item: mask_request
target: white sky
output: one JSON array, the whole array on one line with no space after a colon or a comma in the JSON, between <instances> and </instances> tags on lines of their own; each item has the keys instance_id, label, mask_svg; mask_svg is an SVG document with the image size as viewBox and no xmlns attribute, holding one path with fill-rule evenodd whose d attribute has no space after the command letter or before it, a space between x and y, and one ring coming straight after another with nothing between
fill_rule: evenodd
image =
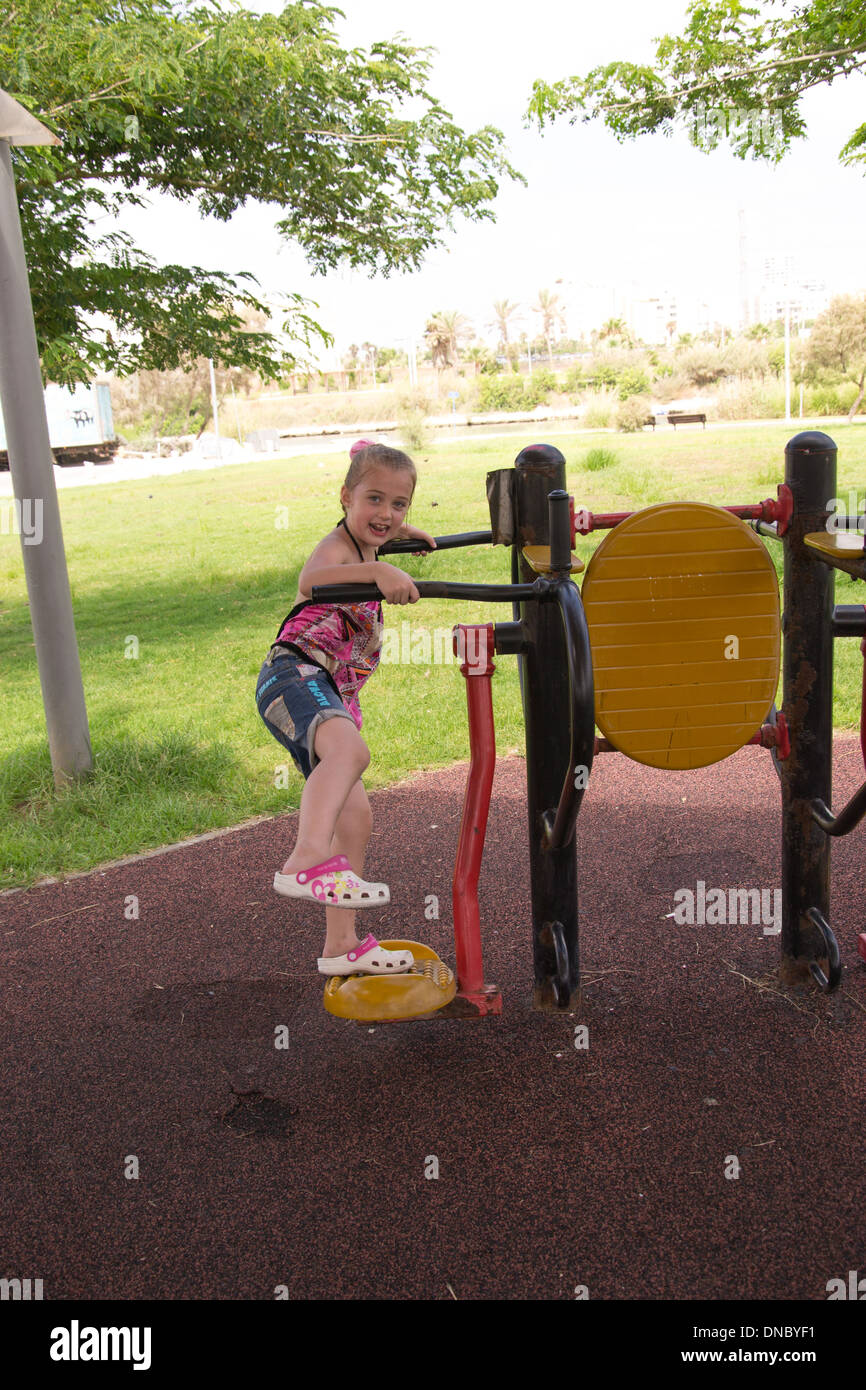
<instances>
[{"instance_id":1,"label":"white sky","mask_svg":"<svg viewBox=\"0 0 866 1390\"><path fill-rule=\"evenodd\" d=\"M281 241L273 229L279 212L262 206L247 206L227 224L201 220L194 208L154 197L152 212L129 211L122 224L143 248L162 261L177 260L231 273L251 269L260 280L262 295L296 290L319 302L318 319L335 334L338 354L351 342L395 343L411 333L420 339L425 321L436 310L458 309L472 319L479 337L490 336L493 300L504 298L529 306L541 288L557 288L569 302L609 304L604 318L619 309L615 298L664 292L710 299L719 318L734 325L738 315L738 208L744 208L752 255L792 254L805 275L824 280L833 291L866 289L863 249L866 223L866 166L843 168L837 158L840 147L864 118L866 80L857 76L810 93L804 108L810 135L778 166L735 159L724 147L705 155L690 146L685 131L667 139L657 134L621 144L599 123L525 129L524 114L535 77L553 80L617 59L650 61L656 35L680 32L688 5L677 0L571 0L526 0L512 7L504 0L343 0L338 32L349 47L403 34L415 45L437 47L430 88L464 129L490 123L503 130L512 162L528 179L527 187L504 183L495 204L495 223L459 224L444 248L430 253L421 272L384 279L346 271L315 278L297 248ZM252 0L251 8L279 10L279 0ZM536 331L535 319L526 313L526 328Z\"/></svg>"}]
</instances>

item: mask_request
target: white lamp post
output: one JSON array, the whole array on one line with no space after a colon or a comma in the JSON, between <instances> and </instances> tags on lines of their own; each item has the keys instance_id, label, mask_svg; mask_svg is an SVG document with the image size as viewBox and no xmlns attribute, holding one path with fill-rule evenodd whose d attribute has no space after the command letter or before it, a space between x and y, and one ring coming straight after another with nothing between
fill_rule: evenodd
<instances>
[{"instance_id":1,"label":"white lamp post","mask_svg":"<svg viewBox=\"0 0 866 1390\"><path fill-rule=\"evenodd\" d=\"M414 336L408 339L407 357L408 361L409 381L410 388L416 388L418 383L417 363L416 342Z\"/></svg>"},{"instance_id":2,"label":"white lamp post","mask_svg":"<svg viewBox=\"0 0 866 1390\"><path fill-rule=\"evenodd\" d=\"M222 449L219 429L217 392L213 359L209 359L209 368L212 410L216 443L216 454L219 459L222 455Z\"/></svg>"},{"instance_id":3,"label":"white lamp post","mask_svg":"<svg viewBox=\"0 0 866 1390\"><path fill-rule=\"evenodd\" d=\"M19 522L24 568L55 786L59 788L92 767L92 753L45 406L40 365L10 149L9 145L58 145L60 140L4 91L0 90L0 393L15 506ZM37 524L25 528L21 521L26 517Z\"/></svg>"},{"instance_id":4,"label":"white lamp post","mask_svg":"<svg viewBox=\"0 0 866 1390\"><path fill-rule=\"evenodd\" d=\"M790 341L790 294L788 281L786 275L785 296L784 343L785 406L785 416L786 422L790 423L792 418L791 413L791 364Z\"/></svg>"}]
</instances>

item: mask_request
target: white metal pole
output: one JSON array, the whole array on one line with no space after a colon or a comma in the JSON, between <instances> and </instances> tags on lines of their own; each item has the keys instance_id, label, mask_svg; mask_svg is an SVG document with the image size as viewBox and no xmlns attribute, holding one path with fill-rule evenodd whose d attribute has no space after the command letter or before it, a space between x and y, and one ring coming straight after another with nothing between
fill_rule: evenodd
<instances>
[{"instance_id":1,"label":"white metal pole","mask_svg":"<svg viewBox=\"0 0 866 1390\"><path fill-rule=\"evenodd\" d=\"M788 290L786 285L784 332L785 332L784 342L785 398L785 416L786 422L790 422L792 418L791 413L791 386L790 363L790 299Z\"/></svg>"},{"instance_id":2,"label":"white metal pole","mask_svg":"<svg viewBox=\"0 0 866 1390\"><path fill-rule=\"evenodd\" d=\"M93 767L92 752L50 444L38 350L9 143L0 138L0 391L17 521L21 538L24 567L55 787L61 787Z\"/></svg>"},{"instance_id":3,"label":"white metal pole","mask_svg":"<svg viewBox=\"0 0 866 1390\"><path fill-rule=\"evenodd\" d=\"M215 376L213 359L209 359L212 411L215 433L217 444L217 457L221 457L221 448L218 417L218 408Z\"/></svg>"},{"instance_id":4,"label":"white metal pole","mask_svg":"<svg viewBox=\"0 0 866 1390\"><path fill-rule=\"evenodd\" d=\"M24 566L51 759L57 788L94 766L70 590L51 451L31 299L11 156L7 140L0 139L0 392L14 500Z\"/></svg>"},{"instance_id":5,"label":"white metal pole","mask_svg":"<svg viewBox=\"0 0 866 1390\"><path fill-rule=\"evenodd\" d=\"M241 431L236 396L233 382L230 381L230 385L233 403L238 441L241 446L244 444L241 436Z\"/></svg>"}]
</instances>

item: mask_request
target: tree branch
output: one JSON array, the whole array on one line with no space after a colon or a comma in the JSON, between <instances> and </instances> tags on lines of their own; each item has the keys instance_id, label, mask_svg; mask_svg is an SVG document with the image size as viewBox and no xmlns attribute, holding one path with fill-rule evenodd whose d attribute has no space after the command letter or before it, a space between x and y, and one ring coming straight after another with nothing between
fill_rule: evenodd
<instances>
[{"instance_id":1,"label":"tree branch","mask_svg":"<svg viewBox=\"0 0 866 1390\"><path fill-rule=\"evenodd\" d=\"M780 59L760 66L746 68L687 87L664 94L667 100L678 101L698 91L741 77L755 76L785 66L819 59L858 53L866 53L866 47L862 44L851 47L803 55L794 58ZM598 107L600 112L618 112L627 110L645 103L646 98L637 98L631 101L614 103Z\"/></svg>"},{"instance_id":2,"label":"tree branch","mask_svg":"<svg viewBox=\"0 0 866 1390\"><path fill-rule=\"evenodd\" d=\"M290 133L294 135L308 135L328 137L332 137L352 143L393 143L406 144L405 138L394 134L370 135L354 135L346 131L307 129L293 129Z\"/></svg>"},{"instance_id":3,"label":"tree branch","mask_svg":"<svg viewBox=\"0 0 866 1390\"><path fill-rule=\"evenodd\" d=\"M128 84L134 79L129 76L93 93L88 94L48 110L44 115L50 119L58 113L69 109L84 102L91 102L105 97L117 88ZM212 34L206 36L186 50L181 56L185 58L211 40Z\"/></svg>"},{"instance_id":4,"label":"tree branch","mask_svg":"<svg viewBox=\"0 0 866 1390\"><path fill-rule=\"evenodd\" d=\"M56 107L50 108L43 114L42 119L54 119L58 114L83 103L91 103L107 96L118 88L128 84L132 81L132 77L126 77L100 90L80 97Z\"/></svg>"}]
</instances>

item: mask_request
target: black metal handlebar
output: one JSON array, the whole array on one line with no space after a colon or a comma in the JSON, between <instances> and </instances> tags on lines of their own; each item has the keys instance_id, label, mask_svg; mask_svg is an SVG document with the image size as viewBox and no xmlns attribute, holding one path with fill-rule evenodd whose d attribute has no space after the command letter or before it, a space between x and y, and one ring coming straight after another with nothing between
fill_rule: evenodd
<instances>
[{"instance_id":1,"label":"black metal handlebar","mask_svg":"<svg viewBox=\"0 0 866 1390\"><path fill-rule=\"evenodd\" d=\"M421 597L511 602L516 599L533 600L547 597L552 587L551 581L540 576L534 582L514 585L475 584L447 581L417 580L413 581ZM343 584L312 586L311 597L314 602L342 603L356 603L381 599L385 597L374 583Z\"/></svg>"},{"instance_id":2,"label":"black metal handlebar","mask_svg":"<svg viewBox=\"0 0 866 1390\"><path fill-rule=\"evenodd\" d=\"M436 538L436 551L467 546L477 544L492 543L492 530L452 534ZM409 554L417 552L433 553L433 548L418 539L400 539L387 542L379 550L379 555L394 554Z\"/></svg>"}]
</instances>

